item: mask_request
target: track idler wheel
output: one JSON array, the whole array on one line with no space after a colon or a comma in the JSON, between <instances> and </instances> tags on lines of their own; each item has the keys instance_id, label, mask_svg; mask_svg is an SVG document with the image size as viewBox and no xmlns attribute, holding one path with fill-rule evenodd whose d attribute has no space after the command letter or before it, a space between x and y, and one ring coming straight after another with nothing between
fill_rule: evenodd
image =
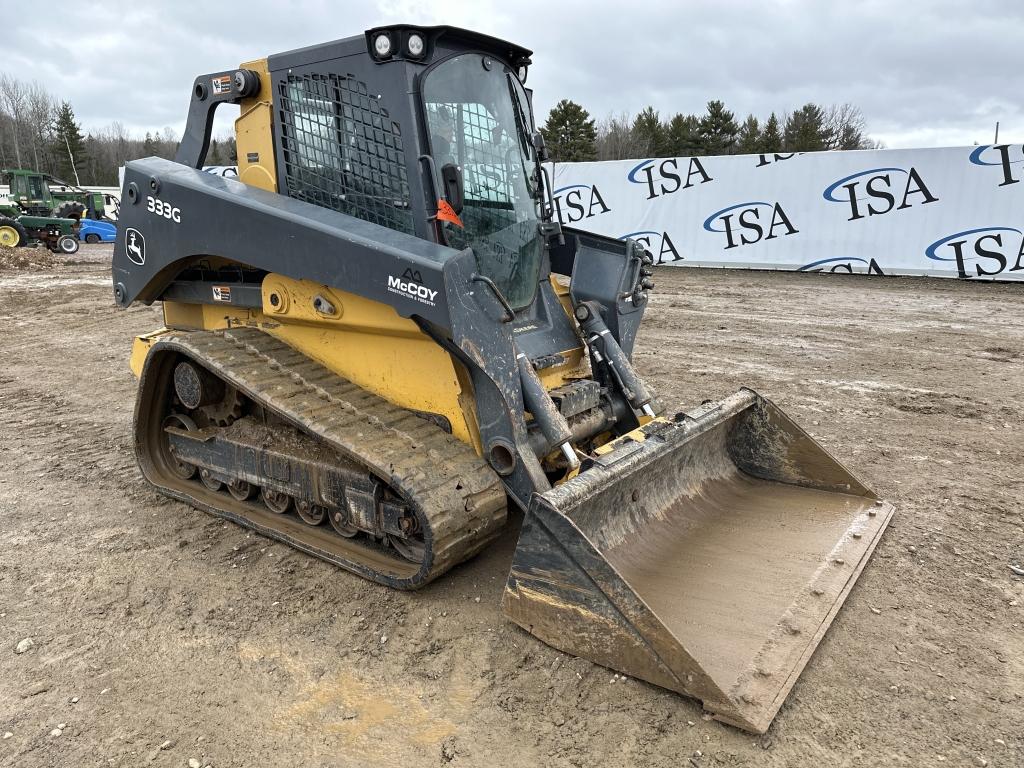
<instances>
[{"instance_id":1,"label":"track idler wheel","mask_svg":"<svg viewBox=\"0 0 1024 768\"><path fill-rule=\"evenodd\" d=\"M266 507L276 514L284 514L289 510L292 500L288 494L267 488L261 490L261 498Z\"/></svg>"},{"instance_id":2,"label":"track idler wheel","mask_svg":"<svg viewBox=\"0 0 1024 768\"><path fill-rule=\"evenodd\" d=\"M239 479L234 479L227 486L230 494L238 501L248 501L255 497L259 489L247 481Z\"/></svg>"},{"instance_id":3,"label":"track idler wheel","mask_svg":"<svg viewBox=\"0 0 1024 768\"><path fill-rule=\"evenodd\" d=\"M225 386L223 381L202 367L194 364L190 361L182 361L175 367L173 377L175 393L182 404L190 410L217 403L223 400L225 396Z\"/></svg>"},{"instance_id":4,"label":"track idler wheel","mask_svg":"<svg viewBox=\"0 0 1024 768\"><path fill-rule=\"evenodd\" d=\"M346 538L351 538L357 535L359 529L350 522L350 518L346 510L337 508L331 510L329 517L331 525L337 533Z\"/></svg>"},{"instance_id":5,"label":"track idler wheel","mask_svg":"<svg viewBox=\"0 0 1024 768\"><path fill-rule=\"evenodd\" d=\"M323 524L327 519L327 509L320 505L314 504L306 500L297 499L295 502L296 511L301 520L308 525L315 527Z\"/></svg>"},{"instance_id":6,"label":"track idler wheel","mask_svg":"<svg viewBox=\"0 0 1024 768\"><path fill-rule=\"evenodd\" d=\"M195 474L197 470L195 465L181 460L175 455L165 432L167 427L174 427L191 431L197 430L197 425L189 417L179 414L170 414L164 420L162 424L164 431L160 441L160 446L165 463L173 473L182 479L191 479Z\"/></svg>"},{"instance_id":7,"label":"track idler wheel","mask_svg":"<svg viewBox=\"0 0 1024 768\"><path fill-rule=\"evenodd\" d=\"M215 492L220 491L223 487L223 483L212 475L212 474L207 468L201 468L199 471L199 477L204 486L210 490Z\"/></svg>"},{"instance_id":8,"label":"track idler wheel","mask_svg":"<svg viewBox=\"0 0 1024 768\"><path fill-rule=\"evenodd\" d=\"M306 525L323 525L327 520L327 508L320 505L308 502L304 499L295 499L295 511L299 513L299 516Z\"/></svg>"},{"instance_id":9,"label":"track idler wheel","mask_svg":"<svg viewBox=\"0 0 1024 768\"><path fill-rule=\"evenodd\" d=\"M425 543L421 541L400 538L389 534L388 541L393 548L405 559L415 563L421 563L425 556Z\"/></svg>"}]
</instances>

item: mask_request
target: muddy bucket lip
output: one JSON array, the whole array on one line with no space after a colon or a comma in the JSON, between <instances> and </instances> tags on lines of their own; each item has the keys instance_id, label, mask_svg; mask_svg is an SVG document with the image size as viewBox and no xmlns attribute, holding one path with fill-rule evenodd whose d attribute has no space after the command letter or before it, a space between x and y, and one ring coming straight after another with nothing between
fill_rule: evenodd
<instances>
[{"instance_id":1,"label":"muddy bucket lip","mask_svg":"<svg viewBox=\"0 0 1024 768\"><path fill-rule=\"evenodd\" d=\"M645 440L622 443L611 452L598 456L582 471L573 478L542 493L535 493L530 502L531 509L541 498L554 510L572 520L572 512L606 489L609 475L619 478L643 472L661 457L664 451L690 441L755 406L761 406L785 420L785 425L797 437L810 443L850 480L843 488L828 488L832 492L878 501L877 495L860 481L853 472L832 456L810 435L785 415L772 401L750 388L744 387L719 401L707 401L697 408L676 415L674 420L657 419L640 428L645 434Z\"/></svg>"},{"instance_id":2,"label":"muddy bucket lip","mask_svg":"<svg viewBox=\"0 0 1024 768\"><path fill-rule=\"evenodd\" d=\"M893 505L879 499L771 403L752 390L744 389L717 403L706 404L682 419L651 430L646 440L617 449L613 454L566 483L532 499L528 514L560 544L572 536L592 553L589 567L577 558L577 566L587 570L587 580L613 604L622 621L641 636L649 653L671 673L669 682L662 678L652 682L702 700L717 719L756 733L766 730L834 619L875 548L894 511ZM794 597L747 666L745 661L733 679L714 679L704 674L699 660L626 577L606 556L596 541L581 528L575 514L617 482L642 475L649 466L679 446L724 423L746 409L763 402L781 416L797 438L805 438L850 478L849 491L828 490L829 494L848 497L853 504L846 528L810 575L805 588L791 593ZM519 596L530 576L517 571L515 562L506 592L506 609L512 595ZM588 655L572 645L572 639L539 636L550 644L577 655ZM599 662L637 677L645 677L621 665ZM509 616L532 632L532 627L506 610Z\"/></svg>"},{"instance_id":3,"label":"muddy bucket lip","mask_svg":"<svg viewBox=\"0 0 1024 768\"><path fill-rule=\"evenodd\" d=\"M813 621L812 628L800 631L797 638L788 637L786 626L781 621L776 633L766 638L761 652L751 659L751 666L732 680L715 680L709 675L697 676L678 660L679 653L696 661L676 632L664 623L653 608L569 517L538 498L537 503L531 504L530 515L557 538L566 536L563 526L570 526L602 562L608 573L593 568L587 571L588 578L615 606L624 620L639 631L652 655L672 674L676 684L668 684L663 680L653 682L699 700L715 719L755 733L766 731L838 614L881 538L894 512L894 506L888 502L873 501L869 511L874 513L872 532L862 531L860 552L851 552L850 541L842 550L831 553L829 560L841 560L845 569L824 573L832 579L810 583L784 614L799 613L804 604L829 600L828 609ZM762 653L776 649L787 651L781 669L766 677L755 663ZM587 656L569 643L561 645L558 637L542 637L547 643L572 654ZM640 678L645 677L624 665L608 664L612 668ZM513 572L507 590L520 588L512 586ZM789 639L788 643L779 646L779 639ZM771 682L782 678L782 684Z\"/></svg>"}]
</instances>

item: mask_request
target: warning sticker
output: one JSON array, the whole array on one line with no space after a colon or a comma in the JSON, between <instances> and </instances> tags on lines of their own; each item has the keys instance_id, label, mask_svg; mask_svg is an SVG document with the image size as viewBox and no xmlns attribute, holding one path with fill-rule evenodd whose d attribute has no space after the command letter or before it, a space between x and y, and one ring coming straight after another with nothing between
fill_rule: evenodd
<instances>
[{"instance_id":1,"label":"warning sticker","mask_svg":"<svg viewBox=\"0 0 1024 768\"><path fill-rule=\"evenodd\" d=\"M231 290L230 286L212 286L213 301L224 302L231 302Z\"/></svg>"},{"instance_id":2,"label":"warning sticker","mask_svg":"<svg viewBox=\"0 0 1024 768\"><path fill-rule=\"evenodd\" d=\"M214 94L225 94L231 92L231 77L227 75L211 78L212 89Z\"/></svg>"}]
</instances>

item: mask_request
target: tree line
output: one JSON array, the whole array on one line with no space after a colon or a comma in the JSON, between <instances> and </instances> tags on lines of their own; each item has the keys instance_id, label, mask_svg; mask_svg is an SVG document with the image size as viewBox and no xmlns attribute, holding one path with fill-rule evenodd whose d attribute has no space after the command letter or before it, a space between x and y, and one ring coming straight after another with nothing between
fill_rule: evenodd
<instances>
[{"instance_id":1,"label":"tree line","mask_svg":"<svg viewBox=\"0 0 1024 768\"><path fill-rule=\"evenodd\" d=\"M741 123L720 99L709 101L703 115L676 113L665 119L650 105L634 117L626 113L610 115L598 123L579 103L564 98L550 112L541 130L552 160L567 162L738 154L758 154L882 148L881 144L868 136L864 117L858 108L850 104L825 107L812 103L780 116L773 112L763 121L750 113Z\"/></svg>"},{"instance_id":2,"label":"tree line","mask_svg":"<svg viewBox=\"0 0 1024 768\"><path fill-rule=\"evenodd\" d=\"M115 186L119 183L117 170L129 160L152 156L172 159L177 149L179 138L169 127L140 136L131 134L121 123L115 121L103 128L83 132L70 103L56 98L36 81L26 82L0 71L0 168L21 168L39 171L64 181L85 186ZM212 140L207 157L207 165L232 165L236 163L234 137Z\"/></svg>"},{"instance_id":3,"label":"tree line","mask_svg":"<svg viewBox=\"0 0 1024 768\"><path fill-rule=\"evenodd\" d=\"M773 112L764 121L751 114L740 123L720 99L709 101L703 115L678 113L664 119L651 105L633 117L625 112L596 121L582 105L564 98L551 110L541 130L552 158L557 161L617 160L634 158L799 152L877 148L881 145L868 136L864 117L856 106L847 104L825 107L812 103L780 115ZM0 168L30 168L72 183L95 186L115 186L118 182L118 168L130 160L151 156L174 158L179 139L170 128L134 136L119 122L83 133L69 102L57 99L36 81L26 82L0 71ZM237 161L234 136L212 141L207 158L207 165L234 165Z\"/></svg>"}]
</instances>

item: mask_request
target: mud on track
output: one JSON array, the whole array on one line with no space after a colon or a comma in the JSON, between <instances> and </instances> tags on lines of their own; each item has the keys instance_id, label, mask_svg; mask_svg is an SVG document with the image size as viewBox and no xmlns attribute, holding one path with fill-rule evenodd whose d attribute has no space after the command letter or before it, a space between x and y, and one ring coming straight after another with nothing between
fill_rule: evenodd
<instances>
[{"instance_id":1,"label":"mud on track","mask_svg":"<svg viewBox=\"0 0 1024 768\"><path fill-rule=\"evenodd\" d=\"M0 271L0 730L0 766L184 766L190 757L220 768L228 766L497 765L580 766L657 765L881 765L1021 765L1024 761L1024 584L1007 566L1024 560L1024 415L1024 305L1020 287L920 280L661 269L635 359L667 405L678 410L750 385L776 402L897 508L896 516L834 625L808 665L766 737L760 739L702 718L699 704L552 651L502 618L498 607L519 521L488 551L417 594L391 592L158 495L142 486L131 450L130 425L135 383L126 365L132 335L160 325L157 308L114 309L109 284L109 247L84 247L69 264L44 272ZM36 645L20 655L13 648L26 636Z\"/></svg>"}]
</instances>

